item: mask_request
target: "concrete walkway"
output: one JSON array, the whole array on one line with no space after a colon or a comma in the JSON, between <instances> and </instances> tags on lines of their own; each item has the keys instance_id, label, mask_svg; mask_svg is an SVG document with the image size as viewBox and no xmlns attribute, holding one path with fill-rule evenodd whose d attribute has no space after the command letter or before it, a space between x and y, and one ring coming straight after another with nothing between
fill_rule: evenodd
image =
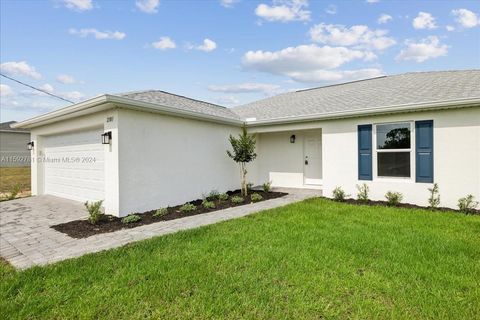
<instances>
[{"instance_id":1,"label":"concrete walkway","mask_svg":"<svg viewBox=\"0 0 480 320\"><path fill-rule=\"evenodd\" d=\"M35 265L42 265L80 256L86 254L119 247L129 243L175 232L190 229L244 216L263 210L282 206L309 198L321 195L321 190L301 189L277 189L275 190L288 192L288 196L256 203L168 221L163 221L130 229L125 229L110 233L101 234L82 239L74 239L49 227L50 226L87 217L88 215L82 203L46 195L14 200L0 203L0 255L15 267L21 269L25 269Z\"/></svg>"}]
</instances>

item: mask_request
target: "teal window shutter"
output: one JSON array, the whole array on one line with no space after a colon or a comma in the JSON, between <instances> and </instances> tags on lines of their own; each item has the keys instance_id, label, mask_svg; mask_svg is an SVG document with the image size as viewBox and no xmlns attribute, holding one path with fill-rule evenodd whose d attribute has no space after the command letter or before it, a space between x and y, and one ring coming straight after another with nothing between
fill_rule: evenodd
<instances>
[{"instance_id":1,"label":"teal window shutter","mask_svg":"<svg viewBox=\"0 0 480 320\"><path fill-rule=\"evenodd\" d=\"M434 171L433 162L433 120L426 120L422 121L415 121L415 134L416 148L415 152L416 160L416 182L425 183L433 183L434 179L433 178Z\"/></svg>"},{"instance_id":2,"label":"teal window shutter","mask_svg":"<svg viewBox=\"0 0 480 320\"><path fill-rule=\"evenodd\" d=\"M358 180L372 180L372 124L366 125L359 125L358 128Z\"/></svg>"}]
</instances>

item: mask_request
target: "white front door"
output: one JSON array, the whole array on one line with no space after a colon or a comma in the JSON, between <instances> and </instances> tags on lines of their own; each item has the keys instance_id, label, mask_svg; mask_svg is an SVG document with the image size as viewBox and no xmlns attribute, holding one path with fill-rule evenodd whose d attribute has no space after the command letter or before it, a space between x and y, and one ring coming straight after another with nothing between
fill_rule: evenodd
<instances>
[{"instance_id":1,"label":"white front door","mask_svg":"<svg viewBox=\"0 0 480 320\"><path fill-rule=\"evenodd\" d=\"M99 128L44 137L43 150L45 159L44 164L44 193L79 201L89 201L104 200L104 147L101 143L101 136L103 129Z\"/></svg>"},{"instance_id":2,"label":"white front door","mask_svg":"<svg viewBox=\"0 0 480 320\"><path fill-rule=\"evenodd\" d=\"M316 134L314 135L306 135L304 139L304 183L307 185L320 185L322 182L322 145L321 134Z\"/></svg>"}]
</instances>

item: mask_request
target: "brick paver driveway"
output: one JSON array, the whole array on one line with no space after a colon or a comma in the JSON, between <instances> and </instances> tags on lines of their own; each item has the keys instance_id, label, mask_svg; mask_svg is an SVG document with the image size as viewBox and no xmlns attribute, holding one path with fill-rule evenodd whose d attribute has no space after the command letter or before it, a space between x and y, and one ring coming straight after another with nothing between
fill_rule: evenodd
<instances>
[{"instance_id":1,"label":"brick paver driveway","mask_svg":"<svg viewBox=\"0 0 480 320\"><path fill-rule=\"evenodd\" d=\"M19 199L0 203L0 255L14 266L23 269L36 265L41 265L121 246L128 243L161 235L198 227L243 216L266 209L269 209L321 195L321 190L299 189L279 189L290 193L286 196L265 201L169 221L164 221L129 229L125 229L110 233L101 234L82 239L74 239L49 227L50 226L87 217L88 215L82 203L46 195Z\"/></svg>"}]
</instances>

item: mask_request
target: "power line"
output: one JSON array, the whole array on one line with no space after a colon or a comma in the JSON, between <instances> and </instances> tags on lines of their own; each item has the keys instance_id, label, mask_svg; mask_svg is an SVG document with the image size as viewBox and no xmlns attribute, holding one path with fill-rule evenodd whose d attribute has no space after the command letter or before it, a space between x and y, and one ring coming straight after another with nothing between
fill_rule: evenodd
<instances>
[{"instance_id":1,"label":"power line","mask_svg":"<svg viewBox=\"0 0 480 320\"><path fill-rule=\"evenodd\" d=\"M18 83L25 86L35 90L51 96L62 100L68 102L72 104L76 104L74 102L64 98L56 95L49 92L35 87L18 80L5 75L2 73L0 73L0 75L10 80Z\"/></svg>"}]
</instances>

